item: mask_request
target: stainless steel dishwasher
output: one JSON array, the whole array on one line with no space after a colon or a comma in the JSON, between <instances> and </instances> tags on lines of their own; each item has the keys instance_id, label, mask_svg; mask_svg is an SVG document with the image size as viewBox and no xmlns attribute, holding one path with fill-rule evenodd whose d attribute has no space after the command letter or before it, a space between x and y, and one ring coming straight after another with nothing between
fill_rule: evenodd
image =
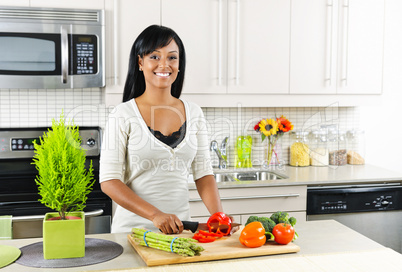
<instances>
[{"instance_id":1,"label":"stainless steel dishwasher","mask_svg":"<svg viewBox=\"0 0 402 272\"><path fill-rule=\"evenodd\" d=\"M307 221L318 220L333 219L377 242L402 254L402 188L401 183L391 183L389 184L377 184L333 186L308 187L307 192Z\"/></svg>"}]
</instances>

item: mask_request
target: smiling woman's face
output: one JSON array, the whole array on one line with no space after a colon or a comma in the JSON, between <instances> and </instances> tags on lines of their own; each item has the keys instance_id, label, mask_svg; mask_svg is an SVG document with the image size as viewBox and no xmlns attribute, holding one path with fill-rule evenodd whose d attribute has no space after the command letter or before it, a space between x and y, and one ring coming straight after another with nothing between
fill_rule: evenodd
<instances>
[{"instance_id":1,"label":"smiling woman's face","mask_svg":"<svg viewBox=\"0 0 402 272\"><path fill-rule=\"evenodd\" d=\"M139 57L139 68L143 71L146 84L146 89L150 89L154 88L159 89L171 89L171 86L176 79L178 74L179 62L179 50L176 43L173 39L167 46L157 49L149 54L144 56L143 58Z\"/></svg>"}]
</instances>

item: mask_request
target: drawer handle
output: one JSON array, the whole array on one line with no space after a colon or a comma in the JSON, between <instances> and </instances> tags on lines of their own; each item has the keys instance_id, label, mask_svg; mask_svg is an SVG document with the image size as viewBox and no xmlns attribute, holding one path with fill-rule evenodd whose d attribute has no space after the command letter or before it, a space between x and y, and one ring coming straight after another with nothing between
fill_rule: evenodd
<instances>
[{"instance_id":1,"label":"drawer handle","mask_svg":"<svg viewBox=\"0 0 402 272\"><path fill-rule=\"evenodd\" d=\"M30 221L43 220L45 216L44 213L43 215L39 215L23 216L13 216L12 218L12 222L21 222ZM96 210L89 212L85 212L85 217L89 217L98 216L102 214L103 214L104 211L101 209L97 210Z\"/></svg>"},{"instance_id":2,"label":"drawer handle","mask_svg":"<svg viewBox=\"0 0 402 272\"><path fill-rule=\"evenodd\" d=\"M272 195L250 196L246 196L228 197L222 197L219 199L224 200L234 200L251 199L255 199L270 198L274 198L293 197L298 197L301 195L299 194L279 194L277 195ZM198 202L203 200L199 198L198 198L196 199L190 199L189 202Z\"/></svg>"}]
</instances>

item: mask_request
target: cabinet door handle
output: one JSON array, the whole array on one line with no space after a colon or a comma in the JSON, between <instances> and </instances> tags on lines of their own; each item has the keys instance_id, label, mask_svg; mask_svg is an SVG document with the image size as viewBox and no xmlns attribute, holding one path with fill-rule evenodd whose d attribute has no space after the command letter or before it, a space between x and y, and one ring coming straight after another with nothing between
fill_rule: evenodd
<instances>
[{"instance_id":1,"label":"cabinet door handle","mask_svg":"<svg viewBox=\"0 0 402 272\"><path fill-rule=\"evenodd\" d=\"M330 87L332 84L332 45L333 25L333 0L328 0L327 3L327 20L326 25L327 29L326 50L326 63L325 78L325 82L329 84Z\"/></svg>"},{"instance_id":2,"label":"cabinet door handle","mask_svg":"<svg viewBox=\"0 0 402 272\"><path fill-rule=\"evenodd\" d=\"M235 69L235 83L237 87L239 84L239 77L240 77L239 73L240 63L240 39L240 0L237 0L236 3L236 43Z\"/></svg>"},{"instance_id":3,"label":"cabinet door handle","mask_svg":"<svg viewBox=\"0 0 402 272\"><path fill-rule=\"evenodd\" d=\"M68 79L68 74L69 66L68 68L69 55L68 36L67 31L64 26L61 26L61 73L62 73L61 78L61 82L64 84L66 84Z\"/></svg>"},{"instance_id":4,"label":"cabinet door handle","mask_svg":"<svg viewBox=\"0 0 402 272\"><path fill-rule=\"evenodd\" d=\"M342 76L341 80L342 80L343 87L347 87L348 72L347 74L348 62L348 41L349 21L348 19L349 15L349 0L344 0L343 3L343 26L342 55Z\"/></svg>"},{"instance_id":5,"label":"cabinet door handle","mask_svg":"<svg viewBox=\"0 0 402 272\"><path fill-rule=\"evenodd\" d=\"M291 194L286 194L268 195L264 195L250 196L246 196L228 197L222 197L219 199L224 200L235 200L254 199L271 198L275 198L294 197L300 197L300 194L296 194L290 193ZM198 198L196 199L190 199L189 202L199 202L203 200L199 198Z\"/></svg>"},{"instance_id":6,"label":"cabinet door handle","mask_svg":"<svg viewBox=\"0 0 402 272\"><path fill-rule=\"evenodd\" d=\"M223 24L222 19L223 21L223 13L222 15L223 9L223 5L222 1L224 0L219 0L218 5L218 84L219 86L222 85L222 54L222 47Z\"/></svg>"}]
</instances>

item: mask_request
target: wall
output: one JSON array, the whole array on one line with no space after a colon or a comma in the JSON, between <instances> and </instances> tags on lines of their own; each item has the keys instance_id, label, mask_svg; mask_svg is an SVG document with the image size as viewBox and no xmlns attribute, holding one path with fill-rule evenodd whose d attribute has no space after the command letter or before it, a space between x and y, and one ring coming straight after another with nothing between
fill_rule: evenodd
<instances>
[{"instance_id":1,"label":"wall","mask_svg":"<svg viewBox=\"0 0 402 272\"><path fill-rule=\"evenodd\" d=\"M74 119L75 123L81 126L104 126L108 112L103 102L103 96L102 89L98 88L90 89L61 89L57 90L51 89L0 89L0 127L41 127L50 126L52 118L58 118L63 110L66 119Z\"/></svg>"},{"instance_id":2,"label":"wall","mask_svg":"<svg viewBox=\"0 0 402 272\"><path fill-rule=\"evenodd\" d=\"M252 136L253 142L253 147L252 160L254 165L260 165L264 157L264 147L266 140L262 144L260 134L254 131L254 126L263 118L274 118L283 115L287 117L294 125L294 130L302 130L309 131L312 129L318 129L322 125L335 124L340 130L348 130L358 128L362 129L359 124L360 117L359 114L359 108L355 107L340 107L333 106L329 107L310 108L312 107L281 108L203 108L210 133L210 138L218 141L219 145L226 136L229 136L229 163L233 166L235 157L234 148L236 142L236 138L241 135L248 135ZM287 164L289 160L289 147L292 140L288 132L281 139L281 149L282 151L281 162ZM213 160L215 167L218 163L217 155L211 153Z\"/></svg>"},{"instance_id":3,"label":"wall","mask_svg":"<svg viewBox=\"0 0 402 272\"><path fill-rule=\"evenodd\" d=\"M43 127L50 126L53 118L58 118L63 110L67 119L74 119L74 122L80 126L97 126L104 127L108 113L113 108L105 105L103 90L98 88L85 89L46 90L36 89L0 89L0 128L15 127ZM359 127L359 109L355 107L337 107L333 105L329 107L309 108L310 107L283 108L203 108L207 122L210 138L216 140L220 143L224 137L229 136L229 157L230 165L234 164L234 144L238 135L251 135L253 139L253 147L252 160L255 165L262 164L264 147L261 141L260 135L253 130L254 125L263 118L274 118L284 114L294 125L294 129L310 130L324 124L337 124L340 129L346 130ZM282 149L282 163L288 163L288 148L290 144L289 134L285 134L281 141ZM214 165L218 164L217 156L211 152Z\"/></svg>"},{"instance_id":4,"label":"wall","mask_svg":"<svg viewBox=\"0 0 402 272\"><path fill-rule=\"evenodd\" d=\"M395 171L402 172L401 154L402 152L400 129L401 125L402 111L401 100L402 102L402 92L401 88L402 84L402 16L402 1L398 0L387 0L385 13L386 21L384 43L384 69L383 88L382 103L374 106L364 107L361 108L361 120L359 121L366 131L366 158L368 163L390 169Z\"/></svg>"},{"instance_id":5,"label":"wall","mask_svg":"<svg viewBox=\"0 0 402 272\"><path fill-rule=\"evenodd\" d=\"M399 101L402 101L402 34L400 30L402 26L402 0L386 0L386 15L385 37L383 94L381 98L381 104L373 106L356 108L338 108L338 123L347 129L358 126L366 130L366 162L401 172L400 153L402 149L400 145L399 128L399 120L402 115L402 108ZM93 125L104 126L108 109L104 104L114 104L109 101L105 102L102 89L55 90L8 90L0 89L0 127L49 126L52 118L58 117L63 108L67 117L74 117L76 123L82 126ZM314 116L319 112L323 112L325 108L267 108L245 109L240 110L243 119L238 121L239 108L209 108L204 109L211 128L211 137L221 140L225 134L229 134L232 148L236 136L241 132L251 134L255 143L259 143L258 135L252 131L250 124L262 117L271 117L282 111L297 127L302 126L309 117ZM1 0L0 5L31 5L29 0L19 1ZM228 122L225 118L227 114L230 116L229 120L234 120L228 133ZM283 140L283 145L285 153L288 140L286 135ZM260 157L259 150L254 156ZM233 160L233 153L229 153L230 157ZM100 5L105 5L102 0ZM93 5L92 1L87 5Z\"/></svg>"}]
</instances>

